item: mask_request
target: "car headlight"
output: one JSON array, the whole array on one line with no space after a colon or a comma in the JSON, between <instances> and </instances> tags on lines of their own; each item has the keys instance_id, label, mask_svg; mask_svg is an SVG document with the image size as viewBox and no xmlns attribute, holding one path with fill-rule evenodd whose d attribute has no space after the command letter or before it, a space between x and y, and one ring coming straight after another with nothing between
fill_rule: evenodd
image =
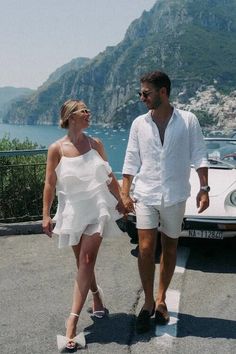
<instances>
[{"instance_id":1,"label":"car headlight","mask_svg":"<svg viewBox=\"0 0 236 354\"><path fill-rule=\"evenodd\" d=\"M233 191L230 196L230 201L235 207L236 205L236 191Z\"/></svg>"}]
</instances>

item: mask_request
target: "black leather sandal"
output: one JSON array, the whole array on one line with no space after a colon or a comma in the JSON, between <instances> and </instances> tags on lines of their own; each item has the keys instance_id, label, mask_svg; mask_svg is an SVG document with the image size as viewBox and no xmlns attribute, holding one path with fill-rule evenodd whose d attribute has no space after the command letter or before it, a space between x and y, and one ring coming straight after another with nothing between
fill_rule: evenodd
<instances>
[{"instance_id":1,"label":"black leather sandal","mask_svg":"<svg viewBox=\"0 0 236 354\"><path fill-rule=\"evenodd\" d=\"M166 325L169 321L170 320L166 304L159 304L156 311L155 312L155 323L161 325Z\"/></svg>"},{"instance_id":2,"label":"black leather sandal","mask_svg":"<svg viewBox=\"0 0 236 354\"><path fill-rule=\"evenodd\" d=\"M137 334L140 334L145 333L149 331L151 326L150 319L154 314L155 312L155 304L154 302L153 308L151 312L151 314L148 310L142 309L141 310L136 320L136 330Z\"/></svg>"}]
</instances>

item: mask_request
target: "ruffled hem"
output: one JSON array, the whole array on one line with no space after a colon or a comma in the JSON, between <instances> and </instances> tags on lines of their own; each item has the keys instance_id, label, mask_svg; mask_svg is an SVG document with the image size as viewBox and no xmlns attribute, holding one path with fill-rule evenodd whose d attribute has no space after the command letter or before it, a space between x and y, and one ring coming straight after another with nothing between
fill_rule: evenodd
<instances>
[{"instance_id":1,"label":"ruffled hem","mask_svg":"<svg viewBox=\"0 0 236 354\"><path fill-rule=\"evenodd\" d=\"M74 246L78 244L80 242L82 235L91 236L95 234L99 234L100 236L105 238L110 237L120 237L123 233L118 226L114 220L107 220L107 218L103 218L105 219L99 222L101 223L93 224L91 224L84 228L83 230L75 231L71 229L59 229L56 225L52 233L58 236L59 236L58 243L58 247L61 248L68 246Z\"/></svg>"},{"instance_id":2,"label":"ruffled hem","mask_svg":"<svg viewBox=\"0 0 236 354\"><path fill-rule=\"evenodd\" d=\"M77 245L80 241L82 235L85 234L89 236L99 232L101 237L117 236L122 234L115 221L121 218L122 216L116 209L117 201L109 191L107 187L105 189L101 189L88 200L78 201L67 200L65 195L60 195L60 201L58 205L58 209L54 219L56 223L53 233L59 236L59 248L67 246Z\"/></svg>"}]
</instances>

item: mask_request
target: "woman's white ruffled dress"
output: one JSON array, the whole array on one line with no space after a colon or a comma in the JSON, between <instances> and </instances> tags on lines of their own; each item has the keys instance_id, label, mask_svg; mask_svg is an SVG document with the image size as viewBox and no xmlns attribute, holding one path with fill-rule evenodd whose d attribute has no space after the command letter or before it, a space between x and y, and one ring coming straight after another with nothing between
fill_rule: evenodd
<instances>
[{"instance_id":1,"label":"woman's white ruffled dress","mask_svg":"<svg viewBox=\"0 0 236 354\"><path fill-rule=\"evenodd\" d=\"M112 171L110 166L107 162L103 160L96 150L91 149L86 153L76 157L70 157L62 156L60 161L56 169L57 181L56 189L58 200L58 205L56 214L54 218L56 224L53 233L59 235L59 248L66 246L78 245L82 234L91 235L98 232L102 237L122 235L122 233L117 225L115 221L123 216L116 210L117 201L113 195L109 191L108 186L110 179L109 175Z\"/></svg>"}]
</instances>

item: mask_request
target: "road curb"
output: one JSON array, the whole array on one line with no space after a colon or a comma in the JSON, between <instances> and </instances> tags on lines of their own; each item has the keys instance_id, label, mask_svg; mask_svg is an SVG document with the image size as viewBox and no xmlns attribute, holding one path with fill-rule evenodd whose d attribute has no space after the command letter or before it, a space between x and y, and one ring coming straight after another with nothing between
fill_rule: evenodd
<instances>
[{"instance_id":1,"label":"road curb","mask_svg":"<svg viewBox=\"0 0 236 354\"><path fill-rule=\"evenodd\" d=\"M31 222L12 223L6 224L8 223L0 223L0 236L20 235L37 234L41 234L43 233L42 226L42 221L29 221Z\"/></svg>"}]
</instances>

